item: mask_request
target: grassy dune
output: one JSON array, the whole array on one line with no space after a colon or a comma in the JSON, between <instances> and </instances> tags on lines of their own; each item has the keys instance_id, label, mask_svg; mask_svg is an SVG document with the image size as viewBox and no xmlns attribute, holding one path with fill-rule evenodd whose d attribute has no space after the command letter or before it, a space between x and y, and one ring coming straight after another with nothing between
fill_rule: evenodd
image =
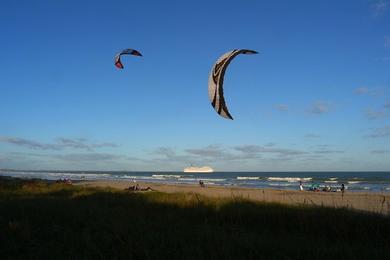
<instances>
[{"instance_id":1,"label":"grassy dune","mask_svg":"<svg viewBox=\"0 0 390 260\"><path fill-rule=\"evenodd\" d=\"M41 181L25 181L13 179L0 179L0 259L31 258L63 258L100 259L104 258L147 259L304 259L336 257L344 259L390 259L390 218L343 209L335 209L319 207L293 206L248 201L240 198L230 199L213 199L190 193L169 194L156 192L134 193L108 189L52 184Z\"/></svg>"}]
</instances>

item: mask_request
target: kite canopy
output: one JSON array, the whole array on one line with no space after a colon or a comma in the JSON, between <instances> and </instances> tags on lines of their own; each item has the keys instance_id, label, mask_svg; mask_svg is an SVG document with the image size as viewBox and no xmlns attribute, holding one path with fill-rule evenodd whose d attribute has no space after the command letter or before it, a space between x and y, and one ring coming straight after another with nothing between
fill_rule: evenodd
<instances>
[{"instance_id":1,"label":"kite canopy","mask_svg":"<svg viewBox=\"0 0 390 260\"><path fill-rule=\"evenodd\" d=\"M213 107L219 115L227 119L233 119L228 110L226 104L223 93L223 85L225 72L227 68L230 63L237 55L242 54L257 54L258 52L252 50L244 49L237 49L226 53L219 58L216 63L213 67L210 74L209 78L208 89L209 99Z\"/></svg>"},{"instance_id":2,"label":"kite canopy","mask_svg":"<svg viewBox=\"0 0 390 260\"><path fill-rule=\"evenodd\" d=\"M121 56L125 54L127 55L142 56L142 54L136 50L132 49L125 49L115 56L115 66L120 69L123 69L124 67L122 63L121 62Z\"/></svg>"}]
</instances>

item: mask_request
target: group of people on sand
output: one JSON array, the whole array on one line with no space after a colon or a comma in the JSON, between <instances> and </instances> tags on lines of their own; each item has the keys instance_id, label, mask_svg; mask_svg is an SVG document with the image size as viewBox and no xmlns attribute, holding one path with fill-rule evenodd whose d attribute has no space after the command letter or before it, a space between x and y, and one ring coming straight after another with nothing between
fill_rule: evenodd
<instances>
[{"instance_id":1,"label":"group of people on sand","mask_svg":"<svg viewBox=\"0 0 390 260\"><path fill-rule=\"evenodd\" d=\"M309 189L309 191L313 191L320 192L318 191L329 192L334 192L341 191L343 194L345 191L345 185L343 184L341 184L341 188L339 189L331 189L333 188L328 185L325 185L325 186L321 188L318 184L313 184ZM299 188L302 191L304 191L303 184L302 186L302 181L300 181Z\"/></svg>"},{"instance_id":2,"label":"group of people on sand","mask_svg":"<svg viewBox=\"0 0 390 260\"><path fill-rule=\"evenodd\" d=\"M61 178L57 180L56 179L56 183L73 184L72 183L72 182L70 178L62 178L64 179Z\"/></svg>"},{"instance_id":3,"label":"group of people on sand","mask_svg":"<svg viewBox=\"0 0 390 260\"><path fill-rule=\"evenodd\" d=\"M138 183L136 185L130 186L127 188L125 188L125 190L130 191L150 191L154 190L152 188L148 186L147 188L141 188Z\"/></svg>"}]
</instances>

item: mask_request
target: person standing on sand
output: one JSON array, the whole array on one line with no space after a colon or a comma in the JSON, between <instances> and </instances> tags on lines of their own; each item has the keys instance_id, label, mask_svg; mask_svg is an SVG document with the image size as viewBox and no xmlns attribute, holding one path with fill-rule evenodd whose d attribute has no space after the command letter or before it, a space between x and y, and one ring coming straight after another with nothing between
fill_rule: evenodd
<instances>
[{"instance_id":1,"label":"person standing on sand","mask_svg":"<svg viewBox=\"0 0 390 260\"><path fill-rule=\"evenodd\" d=\"M342 183L341 187L342 197L344 196L345 188L344 184Z\"/></svg>"},{"instance_id":2,"label":"person standing on sand","mask_svg":"<svg viewBox=\"0 0 390 260\"><path fill-rule=\"evenodd\" d=\"M303 187L301 179L300 181L300 186L299 184L300 190L301 191L303 191Z\"/></svg>"}]
</instances>

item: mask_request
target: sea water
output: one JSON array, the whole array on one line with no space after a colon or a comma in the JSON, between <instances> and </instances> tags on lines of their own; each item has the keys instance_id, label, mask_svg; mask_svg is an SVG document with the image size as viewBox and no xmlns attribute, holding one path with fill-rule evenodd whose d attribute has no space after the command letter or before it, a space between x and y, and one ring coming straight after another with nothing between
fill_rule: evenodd
<instances>
[{"instance_id":1,"label":"sea water","mask_svg":"<svg viewBox=\"0 0 390 260\"><path fill-rule=\"evenodd\" d=\"M371 192L390 192L390 172L218 172L201 174L177 172L145 172L111 171L27 171L0 170L0 176L7 176L23 178L36 178L52 180L56 180L65 178L73 180L109 180L141 182L149 182L171 184L198 184L201 179L205 185L214 185L232 187L267 188L294 190L299 190L299 183L302 182L304 189L308 189L313 185L318 185L320 187L330 186L333 191L341 188L343 183L348 191Z\"/></svg>"}]
</instances>

